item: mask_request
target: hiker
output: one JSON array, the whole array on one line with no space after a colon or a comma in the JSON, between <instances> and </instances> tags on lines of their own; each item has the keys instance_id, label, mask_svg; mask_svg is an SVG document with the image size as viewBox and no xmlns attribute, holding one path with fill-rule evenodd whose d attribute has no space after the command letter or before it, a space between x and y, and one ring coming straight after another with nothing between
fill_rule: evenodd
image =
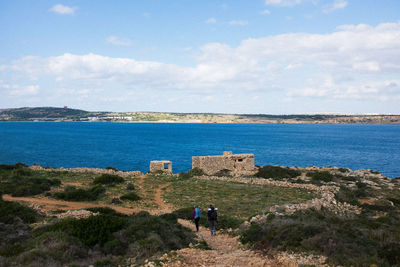
<instances>
[{"instance_id":1,"label":"hiker","mask_svg":"<svg viewBox=\"0 0 400 267\"><path fill-rule=\"evenodd\" d=\"M192 213L192 219L194 219L196 227L196 230L198 233L199 229L199 221L201 217L201 212L200 208L196 205L195 207L194 205L194 209Z\"/></svg>"},{"instance_id":2,"label":"hiker","mask_svg":"<svg viewBox=\"0 0 400 267\"><path fill-rule=\"evenodd\" d=\"M216 228L215 226L218 221L217 210L218 209L213 207L215 206L211 205L210 206L208 210L207 219L210 225L211 236L215 236L216 234Z\"/></svg>"}]
</instances>

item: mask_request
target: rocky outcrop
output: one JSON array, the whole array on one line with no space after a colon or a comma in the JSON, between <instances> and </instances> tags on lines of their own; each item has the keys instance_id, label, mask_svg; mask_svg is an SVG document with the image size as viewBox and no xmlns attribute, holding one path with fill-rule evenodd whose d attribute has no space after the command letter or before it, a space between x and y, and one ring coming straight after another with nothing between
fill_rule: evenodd
<instances>
[{"instance_id":1,"label":"rocky outcrop","mask_svg":"<svg viewBox=\"0 0 400 267\"><path fill-rule=\"evenodd\" d=\"M94 216L99 215L98 211L97 213L96 213L86 210L68 210L67 212L56 214L56 217L60 219L67 218L73 218L78 219L87 218L93 215Z\"/></svg>"},{"instance_id":2,"label":"rocky outcrop","mask_svg":"<svg viewBox=\"0 0 400 267\"><path fill-rule=\"evenodd\" d=\"M302 184L292 183L288 181L277 181L270 179L254 178L232 177L202 176L197 177L197 179L237 182L250 184L267 185L292 188L296 188L314 191L320 195L320 198L315 198L304 203L294 204L275 205L267 209L264 214L254 216L250 220L250 222L258 223L262 223L266 221L270 213L277 215L290 215L300 210L313 209L319 210L323 208L327 209L340 216L347 216L350 214L358 214L362 211L359 207L351 205L347 203L342 203L335 200L335 193L339 191L339 186L329 186L327 185L319 186L311 184Z\"/></svg>"},{"instance_id":3,"label":"rocky outcrop","mask_svg":"<svg viewBox=\"0 0 400 267\"><path fill-rule=\"evenodd\" d=\"M270 207L267 214L263 215L257 215L251 218L250 221L252 223L262 223L266 222L270 213L278 216L291 215L298 211L310 209L321 210L321 207L331 211L335 214L339 216L347 216L353 214L360 214L362 210L358 207L345 203L337 202L333 193L331 192L323 192L321 198L316 198L308 201L304 203L297 204L293 204L277 205Z\"/></svg>"},{"instance_id":4,"label":"rocky outcrop","mask_svg":"<svg viewBox=\"0 0 400 267\"><path fill-rule=\"evenodd\" d=\"M141 175L143 174L139 171L115 171L111 169L90 168L62 168L64 167L56 168L44 168L41 166L36 164L29 167L29 168L33 170L52 171L67 171L77 173L84 173L105 174L113 174L118 175L122 177L136 177Z\"/></svg>"}]
</instances>

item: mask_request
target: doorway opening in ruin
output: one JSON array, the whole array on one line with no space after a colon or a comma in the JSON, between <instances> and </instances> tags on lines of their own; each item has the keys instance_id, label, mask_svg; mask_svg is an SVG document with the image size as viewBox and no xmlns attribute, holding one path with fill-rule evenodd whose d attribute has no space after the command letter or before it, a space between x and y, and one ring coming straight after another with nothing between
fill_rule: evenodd
<instances>
[{"instance_id":1,"label":"doorway opening in ruin","mask_svg":"<svg viewBox=\"0 0 400 267\"><path fill-rule=\"evenodd\" d=\"M169 167L169 163L164 163L164 169L168 169Z\"/></svg>"}]
</instances>

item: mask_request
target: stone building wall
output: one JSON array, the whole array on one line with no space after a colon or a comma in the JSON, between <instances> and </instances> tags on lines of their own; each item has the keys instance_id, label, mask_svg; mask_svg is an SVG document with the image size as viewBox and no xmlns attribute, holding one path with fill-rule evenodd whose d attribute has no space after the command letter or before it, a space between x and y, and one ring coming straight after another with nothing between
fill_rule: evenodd
<instances>
[{"instance_id":1,"label":"stone building wall","mask_svg":"<svg viewBox=\"0 0 400 267\"><path fill-rule=\"evenodd\" d=\"M213 156L198 156L192 157L192 168L199 168L203 170L207 175L212 175L222 170L230 170L234 174L250 174L254 173L255 169L254 162L254 154L234 154L230 151L224 151L223 155Z\"/></svg>"},{"instance_id":2,"label":"stone building wall","mask_svg":"<svg viewBox=\"0 0 400 267\"><path fill-rule=\"evenodd\" d=\"M172 173L172 162L170 161L151 161L150 164L150 172L158 171L162 171L168 173Z\"/></svg>"}]
</instances>

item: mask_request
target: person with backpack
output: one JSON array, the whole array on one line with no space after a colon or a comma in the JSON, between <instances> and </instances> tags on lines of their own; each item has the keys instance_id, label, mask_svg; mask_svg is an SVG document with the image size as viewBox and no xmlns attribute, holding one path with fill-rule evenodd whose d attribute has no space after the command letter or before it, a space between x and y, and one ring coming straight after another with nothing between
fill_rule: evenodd
<instances>
[{"instance_id":1,"label":"person with backpack","mask_svg":"<svg viewBox=\"0 0 400 267\"><path fill-rule=\"evenodd\" d=\"M207 219L210 225L211 236L215 236L216 234L216 224L218 221L217 208L214 208L213 204L212 206L211 204L208 210Z\"/></svg>"},{"instance_id":2,"label":"person with backpack","mask_svg":"<svg viewBox=\"0 0 400 267\"><path fill-rule=\"evenodd\" d=\"M193 212L192 213L192 218L195 222L196 228L197 233L199 230L199 221L201 217L201 212L200 208L196 205L194 208Z\"/></svg>"}]
</instances>

